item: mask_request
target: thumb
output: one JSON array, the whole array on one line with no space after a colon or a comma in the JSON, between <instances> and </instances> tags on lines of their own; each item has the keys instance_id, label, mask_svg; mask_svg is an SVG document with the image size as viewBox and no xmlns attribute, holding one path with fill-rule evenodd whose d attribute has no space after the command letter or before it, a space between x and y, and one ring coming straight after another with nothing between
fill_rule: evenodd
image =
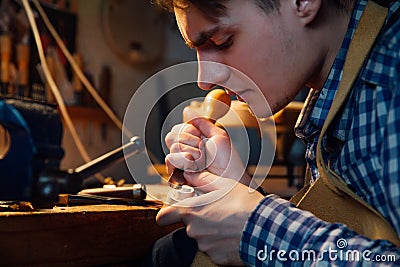
<instances>
[{"instance_id":1,"label":"thumb","mask_svg":"<svg viewBox=\"0 0 400 267\"><path fill-rule=\"evenodd\" d=\"M187 123L191 124L201 131L200 132L206 137L209 138L215 135L224 134L225 132L224 130L216 126L215 126L214 122L212 122L208 119L206 118L191 107L189 106L190 107L185 107L183 111L183 115Z\"/></svg>"},{"instance_id":2,"label":"thumb","mask_svg":"<svg viewBox=\"0 0 400 267\"><path fill-rule=\"evenodd\" d=\"M203 116L199 113L199 110L196 110L194 107L190 106L186 106L183 111L183 117L185 122L187 122L193 119L198 118Z\"/></svg>"}]
</instances>

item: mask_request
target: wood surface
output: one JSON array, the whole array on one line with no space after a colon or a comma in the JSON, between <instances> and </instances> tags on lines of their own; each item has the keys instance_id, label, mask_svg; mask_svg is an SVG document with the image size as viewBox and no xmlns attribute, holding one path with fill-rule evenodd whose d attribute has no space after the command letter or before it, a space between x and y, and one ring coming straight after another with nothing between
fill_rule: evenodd
<instances>
[{"instance_id":1,"label":"wood surface","mask_svg":"<svg viewBox=\"0 0 400 267\"><path fill-rule=\"evenodd\" d=\"M160 207L138 207L118 205L94 205L92 206L62 207L56 207L52 209L30 212L0 212L0 266L96 266L100 265L111 266L120 266L125 263L140 261L155 240L180 226L176 225L168 227L161 227L156 224L155 217Z\"/></svg>"}]
</instances>

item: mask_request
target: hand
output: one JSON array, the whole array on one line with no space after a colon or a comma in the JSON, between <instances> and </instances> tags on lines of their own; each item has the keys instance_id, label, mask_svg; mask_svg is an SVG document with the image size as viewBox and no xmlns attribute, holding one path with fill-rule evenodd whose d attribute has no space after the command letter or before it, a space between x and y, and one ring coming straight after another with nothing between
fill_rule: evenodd
<instances>
[{"instance_id":1,"label":"hand","mask_svg":"<svg viewBox=\"0 0 400 267\"><path fill-rule=\"evenodd\" d=\"M197 172L207 170L219 176L226 177L237 180L242 179L242 183L249 184L250 178L245 172L245 168L236 149L232 145L228 134L222 129L216 126L208 120L198 116L197 114L190 114L193 118L187 123L180 124L173 127L170 133L168 133L165 139L166 144L170 151L165 160L168 173L171 174L175 168L182 169L187 172Z\"/></svg>"},{"instance_id":2,"label":"hand","mask_svg":"<svg viewBox=\"0 0 400 267\"><path fill-rule=\"evenodd\" d=\"M258 191L249 191L249 188L231 179L219 177L207 171L199 173L185 173L185 177L192 185L203 188L204 194L196 197L188 198L173 205L162 208L158 214L156 219L158 224L163 225L167 225L179 222L183 222L186 226L186 230L189 237L193 238L197 241L199 249L207 254L214 263L224 265L243 265L239 255L239 249L241 237L247 219L263 197Z\"/></svg>"}]
</instances>

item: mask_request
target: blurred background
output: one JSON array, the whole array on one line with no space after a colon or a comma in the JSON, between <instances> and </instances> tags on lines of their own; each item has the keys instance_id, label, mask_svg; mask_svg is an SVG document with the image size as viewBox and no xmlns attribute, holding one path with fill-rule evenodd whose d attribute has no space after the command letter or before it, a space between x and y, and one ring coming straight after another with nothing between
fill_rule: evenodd
<instances>
[{"instance_id":1,"label":"blurred background","mask_svg":"<svg viewBox=\"0 0 400 267\"><path fill-rule=\"evenodd\" d=\"M142 83L159 71L178 63L197 60L195 51L188 48L183 41L177 28L173 15L161 10L148 0L41 0L41 5L63 41L93 86L118 117L122 121L131 98ZM98 106L72 71L70 65L34 8L40 35L50 69L65 101L67 108L83 144L91 158L95 158L121 145L121 132ZM3 93L8 96L24 96L29 98L56 104L44 79L32 34L20 1L16 0L0 0L0 25L1 35L7 45L0 45L2 57L0 62L10 70L1 81ZM304 145L294 138L293 127L307 92L306 87L296 99L301 102L292 105L275 117L278 128L276 165L270 175L279 183L267 186L269 192L277 192L288 197L301 186L304 169ZM147 124L146 147L151 152L153 163L163 165L165 155L161 148L162 137L160 133L163 122L173 108L184 101L207 94L194 84L188 84L177 88L162 97L152 110ZM65 153L60 162L60 169L64 170L76 167L86 163L77 149L67 127L63 127L62 144ZM147 167L146 155L135 155L136 175L150 183L159 183L161 178ZM110 176L115 180L125 179L129 184L134 182L124 161L102 171L105 177ZM153 99L162 93L164 85L161 80L154 88L146 91L140 107L135 108L138 116L143 116L142 111L153 105ZM28 67L26 83L23 88L19 79L22 68L18 47L22 46L28 49L29 53L25 60ZM169 121L168 128L183 120L178 111L179 116ZM251 142L257 144L257 134L254 133ZM27 91L19 93L20 88ZM0 140L0 157L2 144Z\"/></svg>"}]
</instances>

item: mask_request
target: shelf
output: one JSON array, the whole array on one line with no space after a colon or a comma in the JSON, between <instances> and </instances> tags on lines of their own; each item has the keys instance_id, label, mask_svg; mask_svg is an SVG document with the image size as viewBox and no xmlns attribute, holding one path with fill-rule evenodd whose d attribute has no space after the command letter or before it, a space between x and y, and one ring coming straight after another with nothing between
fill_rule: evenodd
<instances>
[{"instance_id":1,"label":"shelf","mask_svg":"<svg viewBox=\"0 0 400 267\"><path fill-rule=\"evenodd\" d=\"M95 107L72 106L71 106L67 106L67 110L72 120L77 121L96 122L102 124L113 124L112 120L110 119L104 111L99 108Z\"/></svg>"}]
</instances>

